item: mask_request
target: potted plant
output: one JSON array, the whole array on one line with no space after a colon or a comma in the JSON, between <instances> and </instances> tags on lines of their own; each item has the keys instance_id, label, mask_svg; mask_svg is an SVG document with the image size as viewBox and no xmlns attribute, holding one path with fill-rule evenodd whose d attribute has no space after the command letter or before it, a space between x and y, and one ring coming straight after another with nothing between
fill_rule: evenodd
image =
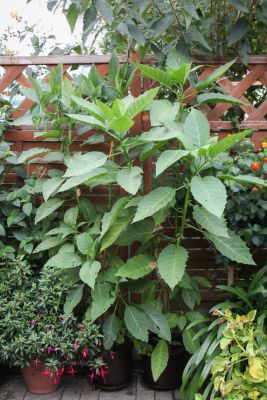
<instances>
[{"instance_id":1,"label":"potted plant","mask_svg":"<svg viewBox=\"0 0 267 400\"><path fill-rule=\"evenodd\" d=\"M12 366L21 367L26 386L32 392L38 394L49 393L57 389L60 382L60 378L63 373L75 374L78 366L88 369L87 374L93 381L94 375L100 375L103 379L107 372L105 365L101 357L102 347L102 337L99 332L97 326L90 323L80 323L78 319L71 314L67 318L63 318L63 307L67 290L69 284L61 278L59 274L54 274L46 269L41 272L40 276L34 276L27 262L19 257L15 261L11 261L1 268L1 335L0 356L2 360Z\"/></svg>"}]
</instances>

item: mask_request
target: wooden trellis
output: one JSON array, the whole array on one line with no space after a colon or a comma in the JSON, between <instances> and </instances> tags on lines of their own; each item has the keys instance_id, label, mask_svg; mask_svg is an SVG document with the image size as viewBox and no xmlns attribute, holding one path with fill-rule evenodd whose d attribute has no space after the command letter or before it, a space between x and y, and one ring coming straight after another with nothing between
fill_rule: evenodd
<instances>
[{"instance_id":1,"label":"wooden trellis","mask_svg":"<svg viewBox=\"0 0 267 400\"><path fill-rule=\"evenodd\" d=\"M253 128L253 140L257 149L267 134L267 99L263 100L258 107L252 104L247 97L247 91L254 85L263 85L266 90L267 83L267 56L255 56L250 58L246 74L240 82L233 82L226 76L222 77L218 83L228 94L241 100L244 104L242 108L245 114L244 120L239 124L239 128ZM0 66L6 71L0 81L0 93L5 92L11 84L15 83L28 88L32 86L26 72L27 66L45 66L49 69L62 62L65 76L72 80L69 70L73 64L82 66L94 64L101 75L107 74L110 56L52 56L50 57L0 57ZM229 276L224 267L215 267L214 256L210 250L206 241L189 231L185 243L190 252L189 269L192 273L207 277L213 284L226 283ZM7 130L5 134L5 139L13 144L13 149L18 153L33 147L44 147L57 149L58 143L45 142L40 138L34 139L35 128L31 126L21 126ZM232 127L231 121L224 120L224 114L231 107L227 104L219 104L212 108L206 105L202 108L209 120L212 131L220 137L224 136ZM208 65L201 70L200 79L205 79L216 67L230 60L226 58L222 60L210 60L202 57L194 60L195 65ZM131 89L132 95L137 96L150 88L154 83L146 79L141 79L139 75L136 75ZM134 126L131 130L132 135L149 129L149 117L146 112L136 118ZM151 189L152 175L154 166L152 160L147 160L145 164L144 189L146 193ZM13 114L14 119L22 116L31 108L32 100L24 99ZM214 291L204 290L202 296L207 308L218 300ZM92 194L92 200L104 201L106 194L102 188L95 188ZM83 145L83 151L95 149L107 152L107 144ZM187 102L191 101L196 95L195 90L190 86L185 91ZM265 263L266 257L266 252L262 251L254 256L260 264ZM73 146L72 150L80 150L80 143L85 136L79 136ZM153 57L147 57L143 62L152 65L155 61ZM249 268L244 268L242 274L243 279L249 272ZM120 188L115 187L113 192L117 195L121 194ZM124 62L125 58L121 56L119 61ZM47 82L48 74L42 79ZM238 59L236 63L242 63Z\"/></svg>"}]
</instances>

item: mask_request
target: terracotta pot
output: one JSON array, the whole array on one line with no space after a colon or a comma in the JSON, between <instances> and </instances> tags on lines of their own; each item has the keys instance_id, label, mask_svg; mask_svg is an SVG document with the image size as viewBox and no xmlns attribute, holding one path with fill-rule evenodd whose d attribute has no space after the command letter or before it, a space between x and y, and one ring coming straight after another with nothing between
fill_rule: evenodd
<instances>
[{"instance_id":1,"label":"terracotta pot","mask_svg":"<svg viewBox=\"0 0 267 400\"><path fill-rule=\"evenodd\" d=\"M152 375L151 364L151 357L147 356L143 357L144 366L143 379L144 383L150 388L156 391L168 391L173 390L177 388L181 385L182 379L182 374L186 364L188 360L188 354L185 350L183 346L178 344L169 346L169 359L167 365L165 369L157 381L155 382ZM154 344L156 343L154 338L150 341Z\"/></svg>"},{"instance_id":2,"label":"terracotta pot","mask_svg":"<svg viewBox=\"0 0 267 400\"><path fill-rule=\"evenodd\" d=\"M48 394L57 390L59 386L59 383L55 384L53 383L53 379L49 375L45 375L42 373L45 369L45 365L39 361L37 367L35 363L32 363L27 367L22 368L22 374L27 388L31 393L38 394Z\"/></svg>"},{"instance_id":3,"label":"terracotta pot","mask_svg":"<svg viewBox=\"0 0 267 400\"><path fill-rule=\"evenodd\" d=\"M105 377L105 379L101 378L97 378L95 381L95 386L103 390L110 391L115 391L120 390L127 386L131 383L132 379L132 368L133 370L132 361L132 352L133 348L132 343L125 343L121 345L118 345L113 349L112 353L107 353L104 357L104 361L106 362L108 369L108 373Z\"/></svg>"}]
</instances>

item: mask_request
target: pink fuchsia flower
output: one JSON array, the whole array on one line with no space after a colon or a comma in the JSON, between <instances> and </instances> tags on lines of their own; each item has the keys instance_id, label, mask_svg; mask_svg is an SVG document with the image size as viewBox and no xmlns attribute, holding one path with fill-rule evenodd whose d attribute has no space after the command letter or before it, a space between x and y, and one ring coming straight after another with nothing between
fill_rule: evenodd
<instances>
[{"instance_id":1,"label":"pink fuchsia flower","mask_svg":"<svg viewBox=\"0 0 267 400\"><path fill-rule=\"evenodd\" d=\"M76 372L76 370L71 366L69 366L68 369L68 371L67 371L69 375L74 376Z\"/></svg>"},{"instance_id":2,"label":"pink fuchsia flower","mask_svg":"<svg viewBox=\"0 0 267 400\"><path fill-rule=\"evenodd\" d=\"M32 320L31 322L31 326L34 327L35 327L36 323L36 320Z\"/></svg>"},{"instance_id":3,"label":"pink fuchsia flower","mask_svg":"<svg viewBox=\"0 0 267 400\"><path fill-rule=\"evenodd\" d=\"M74 348L74 350L76 350L78 346L79 345L75 342L73 346Z\"/></svg>"},{"instance_id":4,"label":"pink fuchsia flower","mask_svg":"<svg viewBox=\"0 0 267 400\"><path fill-rule=\"evenodd\" d=\"M48 346L47 349L47 353L49 354L53 351L51 346Z\"/></svg>"},{"instance_id":5,"label":"pink fuchsia flower","mask_svg":"<svg viewBox=\"0 0 267 400\"><path fill-rule=\"evenodd\" d=\"M85 360L88 356L88 352L89 352L88 348L84 348L82 352L83 357Z\"/></svg>"},{"instance_id":6,"label":"pink fuchsia flower","mask_svg":"<svg viewBox=\"0 0 267 400\"><path fill-rule=\"evenodd\" d=\"M41 373L42 375L46 375L50 376L51 375L51 371L46 369L47 370L43 370Z\"/></svg>"},{"instance_id":7,"label":"pink fuchsia flower","mask_svg":"<svg viewBox=\"0 0 267 400\"><path fill-rule=\"evenodd\" d=\"M99 339L98 344L98 346L101 347L102 345L102 343Z\"/></svg>"},{"instance_id":8,"label":"pink fuchsia flower","mask_svg":"<svg viewBox=\"0 0 267 400\"><path fill-rule=\"evenodd\" d=\"M92 374L88 374L89 379L90 378L92 384L95 376L94 372L90 373Z\"/></svg>"}]
</instances>

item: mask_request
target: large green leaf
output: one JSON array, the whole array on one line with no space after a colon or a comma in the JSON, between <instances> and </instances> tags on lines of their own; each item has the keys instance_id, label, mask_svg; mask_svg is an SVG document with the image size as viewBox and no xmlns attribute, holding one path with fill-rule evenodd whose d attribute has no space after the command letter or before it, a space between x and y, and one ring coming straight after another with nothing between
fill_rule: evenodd
<instances>
[{"instance_id":1,"label":"large green leaf","mask_svg":"<svg viewBox=\"0 0 267 400\"><path fill-rule=\"evenodd\" d=\"M154 325L157 327L157 333L159 337L169 342L171 342L171 333L169 325L167 320L165 316L156 308L153 305L149 304L141 304L140 306L144 312L145 312L152 323Z\"/></svg>"},{"instance_id":2,"label":"large green leaf","mask_svg":"<svg viewBox=\"0 0 267 400\"><path fill-rule=\"evenodd\" d=\"M17 160L17 163L20 164L27 162L28 162L33 158L37 158L35 157L43 155L46 153L50 152L51 150L43 148L39 148L35 147L28 150L23 151L19 156Z\"/></svg>"},{"instance_id":3,"label":"large green leaf","mask_svg":"<svg viewBox=\"0 0 267 400\"><path fill-rule=\"evenodd\" d=\"M137 166L132 167L124 168L118 171L117 176L117 181L120 186L127 192L134 195L136 194L140 187L142 182L142 174L143 172L141 168Z\"/></svg>"},{"instance_id":4,"label":"large green leaf","mask_svg":"<svg viewBox=\"0 0 267 400\"><path fill-rule=\"evenodd\" d=\"M170 129L163 127L155 127L151 129L147 132L145 132L139 137L145 142L159 142L166 141L170 139L174 139L175 138L180 140L180 139L183 135L183 133L182 128L178 126L174 129Z\"/></svg>"},{"instance_id":5,"label":"large green leaf","mask_svg":"<svg viewBox=\"0 0 267 400\"><path fill-rule=\"evenodd\" d=\"M112 347L118 336L119 330L120 322L117 316L113 313L106 319L103 325L103 341L105 349L108 350Z\"/></svg>"},{"instance_id":6,"label":"large green leaf","mask_svg":"<svg viewBox=\"0 0 267 400\"><path fill-rule=\"evenodd\" d=\"M227 136L210 147L208 155L213 158L220 154L220 153L224 152L229 149L243 138L247 136L251 133L251 130L245 130L245 131L234 134L230 136Z\"/></svg>"},{"instance_id":7,"label":"large green leaf","mask_svg":"<svg viewBox=\"0 0 267 400\"><path fill-rule=\"evenodd\" d=\"M89 129L91 127L99 129L106 131L107 129L105 124L98 119L92 116L81 115L77 114L67 114L68 117L72 119L76 120L83 123L87 125L89 125Z\"/></svg>"},{"instance_id":8,"label":"large green leaf","mask_svg":"<svg viewBox=\"0 0 267 400\"><path fill-rule=\"evenodd\" d=\"M199 341L195 340L194 342L193 338L196 332L191 329L185 329L183 332L182 337L184 346L187 351L192 354L198 350L199 346Z\"/></svg>"},{"instance_id":9,"label":"large green leaf","mask_svg":"<svg viewBox=\"0 0 267 400\"><path fill-rule=\"evenodd\" d=\"M68 8L67 12L66 17L72 33L73 33L76 23L77 20L79 15L79 12L75 4L73 2Z\"/></svg>"},{"instance_id":10,"label":"large green leaf","mask_svg":"<svg viewBox=\"0 0 267 400\"><path fill-rule=\"evenodd\" d=\"M35 218L35 224L36 224L42 220L47 217L59 208L64 202L65 201L57 198L53 198L55 199L50 199L46 202L42 204L41 205L37 210Z\"/></svg>"},{"instance_id":11,"label":"large green leaf","mask_svg":"<svg viewBox=\"0 0 267 400\"><path fill-rule=\"evenodd\" d=\"M190 152L186 150L164 150L160 155L156 163L156 176L160 175L163 172L169 167L176 162L182 158L187 156Z\"/></svg>"},{"instance_id":12,"label":"large green leaf","mask_svg":"<svg viewBox=\"0 0 267 400\"><path fill-rule=\"evenodd\" d=\"M120 246L128 246L132 244L133 242L138 241L144 243L152 237L155 225L152 219L145 219L145 220L134 223L129 226L126 231L125 231L120 235L116 241L116 243Z\"/></svg>"},{"instance_id":13,"label":"large green leaf","mask_svg":"<svg viewBox=\"0 0 267 400\"><path fill-rule=\"evenodd\" d=\"M158 126L163 125L166 120L175 120L180 108L180 104L177 102L173 104L173 103L168 100L164 99L160 100L156 100L151 103L150 108L150 116L151 126Z\"/></svg>"},{"instance_id":14,"label":"large green leaf","mask_svg":"<svg viewBox=\"0 0 267 400\"><path fill-rule=\"evenodd\" d=\"M93 289L94 289L95 281L99 271L100 271L101 267L101 266L100 262L96 261L86 261L82 266L79 273L80 279Z\"/></svg>"},{"instance_id":15,"label":"large green leaf","mask_svg":"<svg viewBox=\"0 0 267 400\"><path fill-rule=\"evenodd\" d=\"M127 131L132 127L134 123L132 119L128 116L126 115L124 115L113 119L109 121L109 125L111 129L113 129L116 133L120 134Z\"/></svg>"},{"instance_id":16,"label":"large green leaf","mask_svg":"<svg viewBox=\"0 0 267 400\"><path fill-rule=\"evenodd\" d=\"M210 93L205 93L197 96L197 102L200 104L204 104L209 103L207 104L222 103L226 103L230 104L239 105L241 106L245 104L240 100L236 98L229 95L224 94L220 93L216 93L208 92Z\"/></svg>"},{"instance_id":17,"label":"large green leaf","mask_svg":"<svg viewBox=\"0 0 267 400\"><path fill-rule=\"evenodd\" d=\"M175 195L175 189L168 187L158 187L152 191L147 195L141 198L139 202L135 216L133 222L137 222L155 214L156 212L160 210L166 206L174 199Z\"/></svg>"},{"instance_id":18,"label":"large green leaf","mask_svg":"<svg viewBox=\"0 0 267 400\"><path fill-rule=\"evenodd\" d=\"M69 293L66 298L66 301L64 305L64 311L65 315L68 315L72 313L74 308L79 304L82 298L84 285L83 284L73 288Z\"/></svg>"},{"instance_id":19,"label":"large green leaf","mask_svg":"<svg viewBox=\"0 0 267 400\"><path fill-rule=\"evenodd\" d=\"M102 152L92 151L92 152L84 154L77 153L72 157L70 159L67 164L67 169L64 176L66 177L70 177L83 175L92 171L104 165L107 160L108 156Z\"/></svg>"},{"instance_id":20,"label":"large green leaf","mask_svg":"<svg viewBox=\"0 0 267 400\"><path fill-rule=\"evenodd\" d=\"M76 228L76 226L78 215L78 207L71 207L67 209L64 215L63 221L67 226Z\"/></svg>"},{"instance_id":21,"label":"large green leaf","mask_svg":"<svg viewBox=\"0 0 267 400\"><path fill-rule=\"evenodd\" d=\"M240 175L236 176L226 175L222 175L224 176L220 176L220 179L232 181L237 182L243 184L248 184L257 185L265 187L267 187L267 183L266 180L261 179L255 176L249 175Z\"/></svg>"},{"instance_id":22,"label":"large green leaf","mask_svg":"<svg viewBox=\"0 0 267 400\"><path fill-rule=\"evenodd\" d=\"M126 306L124 314L124 320L127 328L131 335L138 340L145 341L143 342L148 342L148 337L149 321L146 316L146 314L138 309L134 306Z\"/></svg>"},{"instance_id":23,"label":"large green leaf","mask_svg":"<svg viewBox=\"0 0 267 400\"><path fill-rule=\"evenodd\" d=\"M131 220L131 217L127 216L126 216L116 220L111 227L106 233L103 237L101 241L101 251L102 251L112 245L117 239L123 231L125 231Z\"/></svg>"},{"instance_id":24,"label":"large green leaf","mask_svg":"<svg viewBox=\"0 0 267 400\"><path fill-rule=\"evenodd\" d=\"M204 79L198 82L195 86L196 90L199 91L200 91L208 86L212 83L215 82L226 73L227 70L235 63L236 59L232 60L232 61L220 66L220 67L216 69L212 72Z\"/></svg>"},{"instance_id":25,"label":"large green leaf","mask_svg":"<svg viewBox=\"0 0 267 400\"><path fill-rule=\"evenodd\" d=\"M154 268L154 263L152 263L153 259L149 256L143 255L138 255L128 259L128 261L123 265L122 265L116 274L116 276L133 279L137 279L142 277L152 272Z\"/></svg>"},{"instance_id":26,"label":"large green leaf","mask_svg":"<svg viewBox=\"0 0 267 400\"><path fill-rule=\"evenodd\" d=\"M139 27L133 24L129 24L129 22L127 25L128 31L131 37L138 43L142 46L146 45L145 44L145 39L144 35L140 29L139 28Z\"/></svg>"},{"instance_id":27,"label":"large green leaf","mask_svg":"<svg viewBox=\"0 0 267 400\"><path fill-rule=\"evenodd\" d=\"M192 109L188 115L185 121L184 130L185 135L189 138L196 147L201 147L207 144L208 141L210 136L209 135L210 132L209 123L206 117L203 113L198 110L194 109Z\"/></svg>"},{"instance_id":28,"label":"large green leaf","mask_svg":"<svg viewBox=\"0 0 267 400\"><path fill-rule=\"evenodd\" d=\"M51 258L46 262L45 267L50 266L56 268L64 269L65 268L74 268L81 265L81 261L80 257L76 254L72 252L66 252L60 252Z\"/></svg>"},{"instance_id":29,"label":"large green leaf","mask_svg":"<svg viewBox=\"0 0 267 400\"><path fill-rule=\"evenodd\" d=\"M51 195L57 191L57 190L61 185L64 181L64 178L63 178L59 176L55 176L50 179L47 179L44 183L42 187L42 191L43 195L45 201L47 201Z\"/></svg>"},{"instance_id":30,"label":"large green leaf","mask_svg":"<svg viewBox=\"0 0 267 400\"><path fill-rule=\"evenodd\" d=\"M220 253L228 258L233 261L240 263L251 265L256 265L245 242L236 234L232 231L228 230L229 238L220 237L209 233L205 233L205 235L213 244Z\"/></svg>"},{"instance_id":31,"label":"large green leaf","mask_svg":"<svg viewBox=\"0 0 267 400\"><path fill-rule=\"evenodd\" d=\"M97 105L82 98L74 95L72 95L71 98L76 104L85 109L94 117L99 120L99 121L104 122L105 119L101 111Z\"/></svg>"},{"instance_id":32,"label":"large green leaf","mask_svg":"<svg viewBox=\"0 0 267 400\"><path fill-rule=\"evenodd\" d=\"M159 378L165 369L166 369L169 357L168 346L168 345L165 340L161 339L157 344L153 350L151 356L151 368L154 381L156 382Z\"/></svg>"},{"instance_id":33,"label":"large green leaf","mask_svg":"<svg viewBox=\"0 0 267 400\"><path fill-rule=\"evenodd\" d=\"M220 180L212 176L207 176L203 178L198 176L194 176L191 181L191 190L192 194L197 201L205 208L211 213L220 218L222 215L226 204L227 196L225 187Z\"/></svg>"},{"instance_id":34,"label":"large green leaf","mask_svg":"<svg viewBox=\"0 0 267 400\"><path fill-rule=\"evenodd\" d=\"M107 213L105 213L102 219L102 226L101 237L105 236L104 235L117 219L121 214L121 213L128 201L127 197L122 197L116 201L112 207L111 211Z\"/></svg>"},{"instance_id":35,"label":"large green leaf","mask_svg":"<svg viewBox=\"0 0 267 400\"><path fill-rule=\"evenodd\" d=\"M134 63L134 64L138 69L142 71L142 76L149 78L155 81L159 82L168 87L171 88L173 84L173 82L168 73L162 70L146 65Z\"/></svg>"},{"instance_id":36,"label":"large green leaf","mask_svg":"<svg viewBox=\"0 0 267 400\"><path fill-rule=\"evenodd\" d=\"M114 293L111 293L111 285L106 282L102 282L104 283L97 282L99 283L96 283L95 287L92 293L92 297L91 316L92 322L94 321L105 312L109 309L109 308L114 302L116 298Z\"/></svg>"},{"instance_id":37,"label":"large green leaf","mask_svg":"<svg viewBox=\"0 0 267 400\"><path fill-rule=\"evenodd\" d=\"M159 87L155 88L147 91L143 94L132 101L127 109L127 115L131 118L133 118L141 112L146 111L153 100L157 94L159 90Z\"/></svg>"},{"instance_id":38,"label":"large green leaf","mask_svg":"<svg viewBox=\"0 0 267 400\"><path fill-rule=\"evenodd\" d=\"M226 223L226 222L223 216L219 218L213 214L212 214L204 208L203 208L196 205L194 207L193 216L195 220L201 227L205 229L210 233L223 237L228 237L228 229Z\"/></svg>"},{"instance_id":39,"label":"large green leaf","mask_svg":"<svg viewBox=\"0 0 267 400\"><path fill-rule=\"evenodd\" d=\"M103 168L97 168L84 174L78 176L74 176L66 180L64 184L59 188L58 192L63 192L83 184L85 184L91 180L97 177L101 177L107 173L107 169L102 167Z\"/></svg>"},{"instance_id":40,"label":"large green leaf","mask_svg":"<svg viewBox=\"0 0 267 400\"><path fill-rule=\"evenodd\" d=\"M245 17L240 17L242 18L238 18L234 25L232 26L228 36L228 46L230 46L235 43L239 42L244 36L246 36L249 26L249 20Z\"/></svg>"},{"instance_id":41,"label":"large green leaf","mask_svg":"<svg viewBox=\"0 0 267 400\"><path fill-rule=\"evenodd\" d=\"M47 250L54 247L61 245L63 242L62 238L60 237L52 237L44 240L37 246L33 252L34 253L36 253Z\"/></svg>"},{"instance_id":42,"label":"large green leaf","mask_svg":"<svg viewBox=\"0 0 267 400\"><path fill-rule=\"evenodd\" d=\"M168 285L172 290L179 282L182 278L184 274L185 269L188 256L187 250L180 246L176 246L172 244L170 244L161 251L159 255L158 262L158 267L160 274L162 278Z\"/></svg>"}]
</instances>

